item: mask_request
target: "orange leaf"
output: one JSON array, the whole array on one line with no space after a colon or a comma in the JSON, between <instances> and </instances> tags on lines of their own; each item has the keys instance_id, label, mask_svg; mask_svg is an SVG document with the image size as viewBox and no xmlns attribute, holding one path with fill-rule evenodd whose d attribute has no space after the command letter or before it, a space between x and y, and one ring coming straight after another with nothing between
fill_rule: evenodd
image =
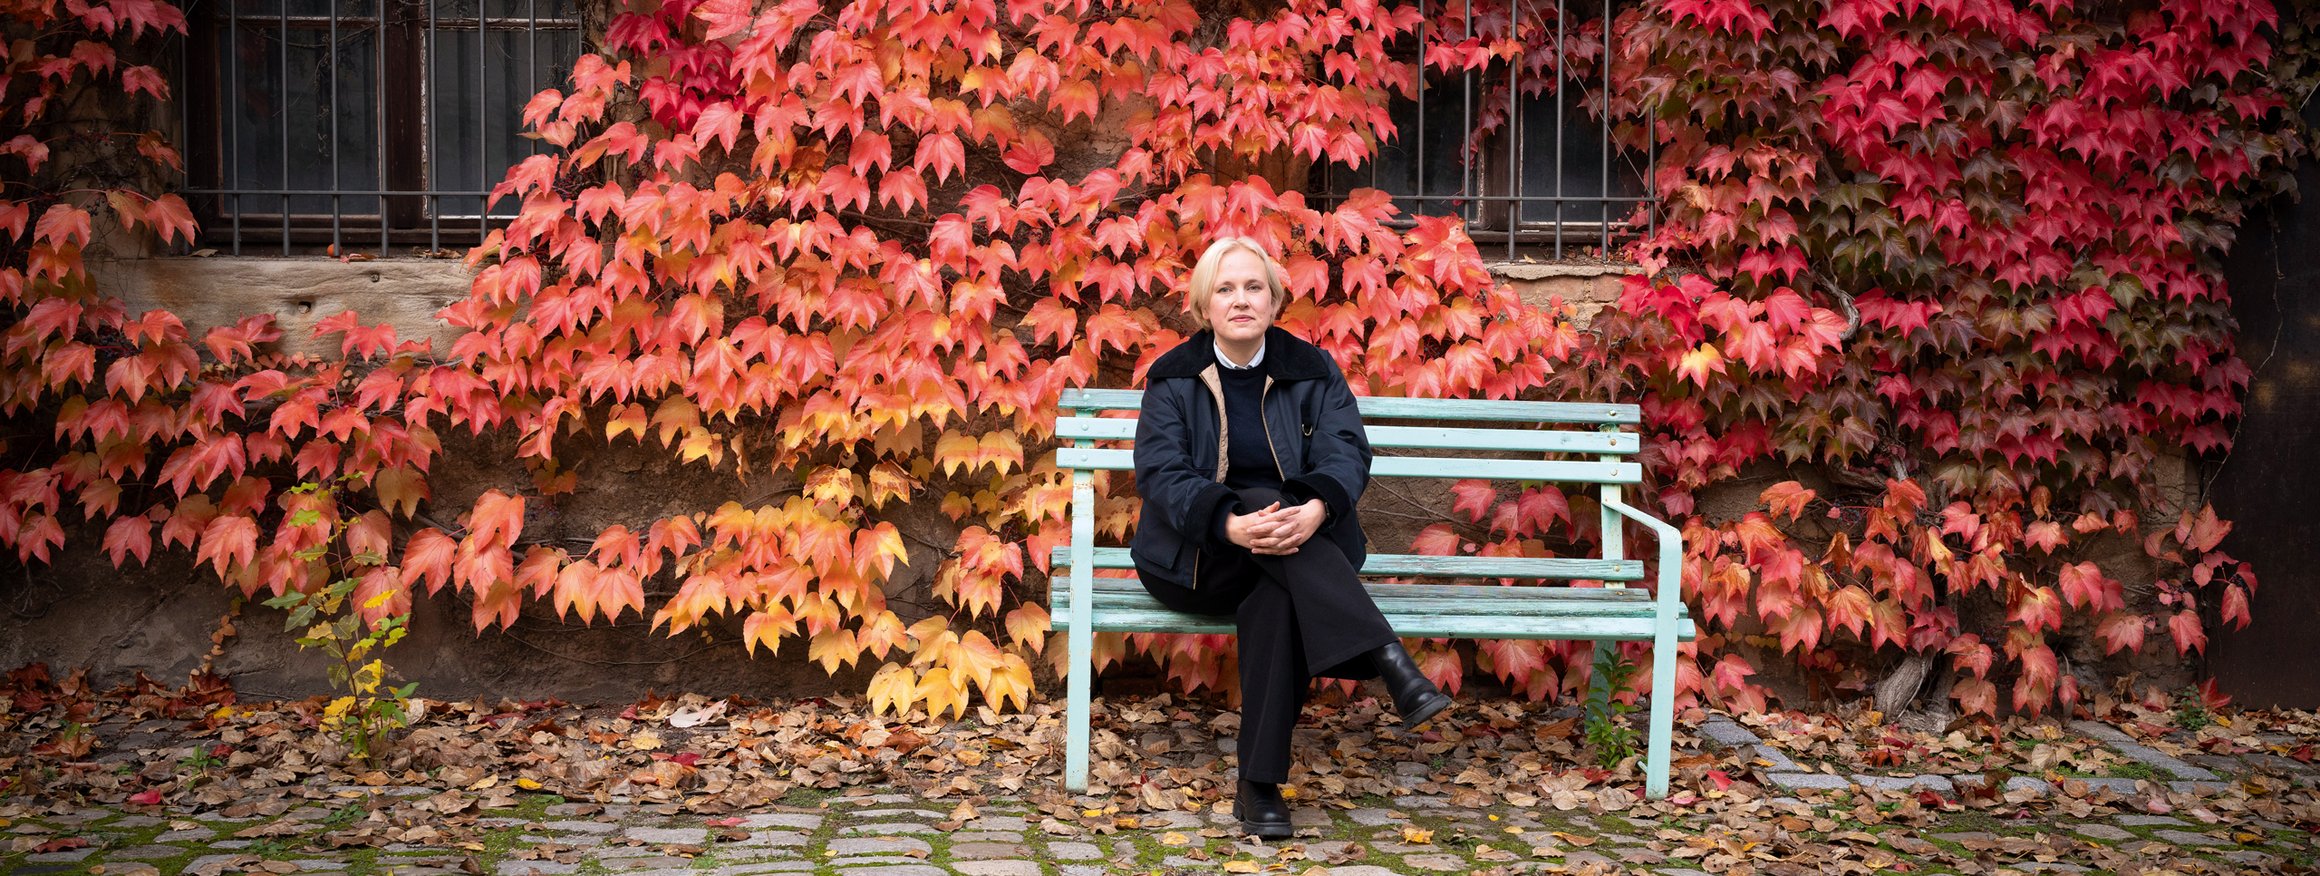
<instances>
[{"instance_id":1,"label":"orange leaf","mask_svg":"<svg viewBox=\"0 0 2320 876\"><path fill-rule=\"evenodd\" d=\"M1802 486L1798 481L1788 480L1769 487L1760 493L1759 499L1773 515L1796 519L1801 515L1806 505L1818 497L1814 490Z\"/></svg>"},{"instance_id":2,"label":"orange leaf","mask_svg":"<svg viewBox=\"0 0 2320 876\"><path fill-rule=\"evenodd\" d=\"M881 610L864 620L856 636L857 645L867 650L877 659L885 660L890 652L897 648L907 649L911 642L907 630L895 614L887 610Z\"/></svg>"},{"instance_id":3,"label":"orange leaf","mask_svg":"<svg viewBox=\"0 0 2320 876\"><path fill-rule=\"evenodd\" d=\"M1675 373L1681 379L1688 379L1701 388L1707 387L1710 375L1726 373L1725 360L1714 344L1704 342L1698 347L1684 354L1680 359Z\"/></svg>"}]
</instances>

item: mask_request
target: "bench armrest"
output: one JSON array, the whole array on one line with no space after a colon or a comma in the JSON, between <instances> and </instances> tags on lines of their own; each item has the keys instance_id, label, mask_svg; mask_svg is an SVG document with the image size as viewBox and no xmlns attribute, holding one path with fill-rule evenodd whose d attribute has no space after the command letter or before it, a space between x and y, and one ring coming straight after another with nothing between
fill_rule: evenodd
<instances>
[{"instance_id":1,"label":"bench armrest","mask_svg":"<svg viewBox=\"0 0 2320 876\"><path fill-rule=\"evenodd\" d=\"M1683 544L1681 532L1674 526L1616 499L1606 497L1602 502L1603 506L1627 518L1642 523L1654 533L1659 551L1658 588L1654 595L1655 605L1664 617L1671 613L1680 613L1683 607L1681 593Z\"/></svg>"}]
</instances>

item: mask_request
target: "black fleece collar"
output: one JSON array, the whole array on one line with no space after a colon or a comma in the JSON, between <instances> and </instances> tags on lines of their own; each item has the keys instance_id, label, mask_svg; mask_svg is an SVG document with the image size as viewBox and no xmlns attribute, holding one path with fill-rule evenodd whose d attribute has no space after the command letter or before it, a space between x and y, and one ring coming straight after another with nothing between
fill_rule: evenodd
<instances>
[{"instance_id":1,"label":"black fleece collar","mask_svg":"<svg viewBox=\"0 0 2320 876\"><path fill-rule=\"evenodd\" d=\"M1267 329L1265 367L1276 381L1315 379L1327 376L1333 364L1327 355L1317 347L1278 327ZM1148 380L1194 377L1215 361L1213 332L1203 329L1157 359L1148 371Z\"/></svg>"}]
</instances>

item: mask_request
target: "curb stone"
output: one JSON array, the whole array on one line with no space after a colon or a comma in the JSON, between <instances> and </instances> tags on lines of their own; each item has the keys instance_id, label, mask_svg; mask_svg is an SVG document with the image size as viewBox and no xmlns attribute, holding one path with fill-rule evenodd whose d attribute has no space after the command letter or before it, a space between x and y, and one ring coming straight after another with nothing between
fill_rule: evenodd
<instances>
[{"instance_id":1,"label":"curb stone","mask_svg":"<svg viewBox=\"0 0 2320 876\"><path fill-rule=\"evenodd\" d=\"M2177 778L2216 782L2220 777L2213 772L2168 755L2142 744L2107 724L2089 720L2077 720L2070 723L2071 728L2102 741L2108 746L2139 762L2173 773Z\"/></svg>"}]
</instances>

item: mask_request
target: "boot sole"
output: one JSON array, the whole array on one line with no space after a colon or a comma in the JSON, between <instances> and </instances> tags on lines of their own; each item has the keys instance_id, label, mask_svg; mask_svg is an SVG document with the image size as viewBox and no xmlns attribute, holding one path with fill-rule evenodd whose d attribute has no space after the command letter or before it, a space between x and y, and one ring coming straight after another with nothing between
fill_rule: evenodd
<instances>
[{"instance_id":1,"label":"boot sole","mask_svg":"<svg viewBox=\"0 0 2320 876\"><path fill-rule=\"evenodd\" d=\"M1447 710L1454 703L1449 696L1441 694L1437 694L1408 715L1402 717L1404 728L1415 729Z\"/></svg>"}]
</instances>

